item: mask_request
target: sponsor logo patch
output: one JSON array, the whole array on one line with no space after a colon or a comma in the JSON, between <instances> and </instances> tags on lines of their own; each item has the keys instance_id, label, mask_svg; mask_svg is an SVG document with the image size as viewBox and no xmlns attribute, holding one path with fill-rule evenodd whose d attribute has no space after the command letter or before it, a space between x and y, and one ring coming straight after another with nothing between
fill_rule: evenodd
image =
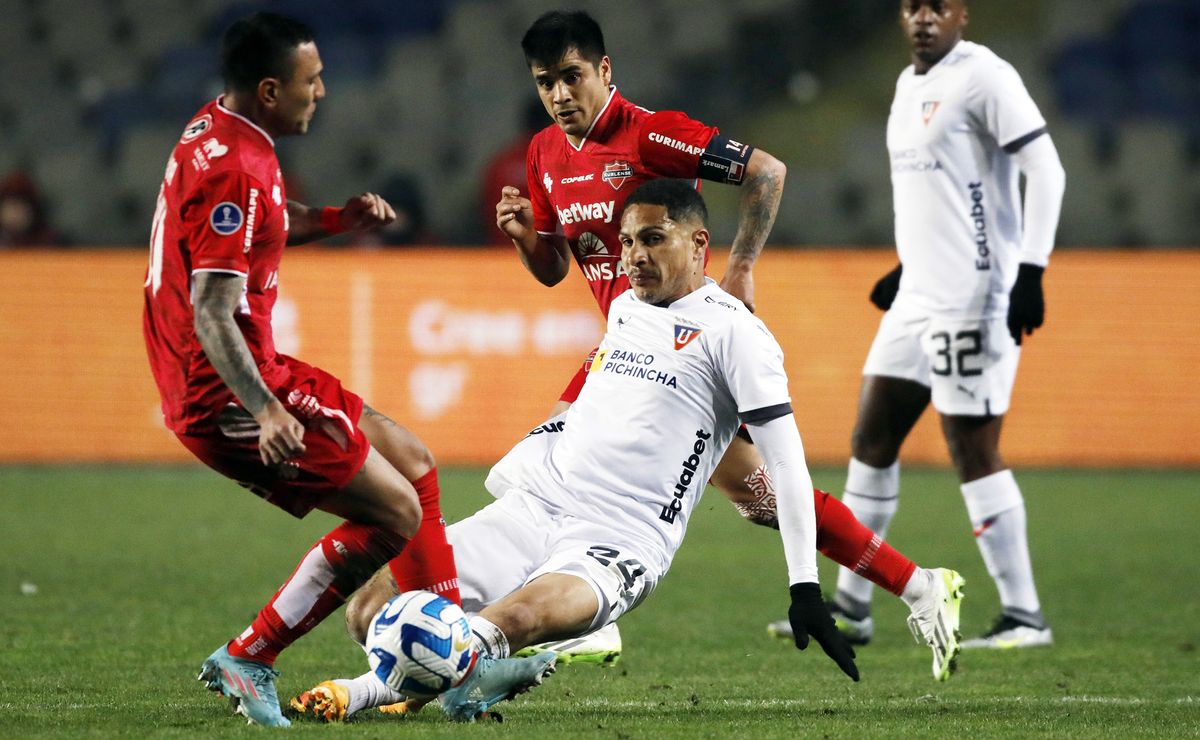
<instances>
[{"instance_id":1,"label":"sponsor logo patch","mask_svg":"<svg viewBox=\"0 0 1200 740\"><path fill-rule=\"evenodd\" d=\"M599 255L609 256L609 252L606 246L598 236L591 232L586 232L579 237L577 244L578 253L581 258Z\"/></svg>"},{"instance_id":2,"label":"sponsor logo patch","mask_svg":"<svg viewBox=\"0 0 1200 740\"><path fill-rule=\"evenodd\" d=\"M241 228L243 221L243 214L240 206L228 201L216 204L210 215L210 225L214 232L222 236L228 236L233 234Z\"/></svg>"},{"instance_id":3,"label":"sponsor logo patch","mask_svg":"<svg viewBox=\"0 0 1200 740\"><path fill-rule=\"evenodd\" d=\"M614 190L619 190L627 178L631 177L634 173L632 166L628 162L622 161L615 161L610 163L605 163L602 175L602 179L613 187Z\"/></svg>"},{"instance_id":4,"label":"sponsor logo patch","mask_svg":"<svg viewBox=\"0 0 1200 740\"><path fill-rule=\"evenodd\" d=\"M194 140L206 132L212 127L213 121L210 115L206 114L189 123L186 127L180 139L181 143L185 143Z\"/></svg>"},{"instance_id":5,"label":"sponsor logo patch","mask_svg":"<svg viewBox=\"0 0 1200 740\"><path fill-rule=\"evenodd\" d=\"M610 200L605 202L585 203L574 202L565 208L556 208L560 223L564 225L594 220L609 224L613 220L615 209L615 201Z\"/></svg>"},{"instance_id":6,"label":"sponsor logo patch","mask_svg":"<svg viewBox=\"0 0 1200 740\"><path fill-rule=\"evenodd\" d=\"M202 145L202 148L209 159L218 158L228 153L228 147L221 144L215 137L206 140Z\"/></svg>"}]
</instances>

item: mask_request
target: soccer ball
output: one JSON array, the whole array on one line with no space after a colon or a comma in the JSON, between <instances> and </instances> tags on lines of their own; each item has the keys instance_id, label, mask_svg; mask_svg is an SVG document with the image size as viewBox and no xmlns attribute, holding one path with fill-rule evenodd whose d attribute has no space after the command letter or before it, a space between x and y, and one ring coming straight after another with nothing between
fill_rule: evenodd
<instances>
[{"instance_id":1,"label":"soccer ball","mask_svg":"<svg viewBox=\"0 0 1200 740\"><path fill-rule=\"evenodd\" d=\"M370 668L381 681L394 690L410 698L426 698L435 696L458 684L475 663L477 653L472 648L472 635L466 616L460 607L442 596L426 591L409 591L392 598L373 619L369 627L366 645Z\"/></svg>"}]
</instances>

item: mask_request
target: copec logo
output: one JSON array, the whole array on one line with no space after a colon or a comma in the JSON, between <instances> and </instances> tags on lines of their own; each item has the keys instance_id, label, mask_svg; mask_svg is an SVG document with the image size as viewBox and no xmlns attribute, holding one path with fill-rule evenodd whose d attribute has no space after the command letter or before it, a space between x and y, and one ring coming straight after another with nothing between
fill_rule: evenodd
<instances>
[{"instance_id":1,"label":"copec logo","mask_svg":"<svg viewBox=\"0 0 1200 740\"><path fill-rule=\"evenodd\" d=\"M582 309L564 312L546 311L535 313L516 310L493 310L457 307L445 301L435 299L419 303L410 314L408 330L412 347L421 355L434 356L560 355L582 355L596 345L604 330L603 321L596 311Z\"/></svg>"}]
</instances>

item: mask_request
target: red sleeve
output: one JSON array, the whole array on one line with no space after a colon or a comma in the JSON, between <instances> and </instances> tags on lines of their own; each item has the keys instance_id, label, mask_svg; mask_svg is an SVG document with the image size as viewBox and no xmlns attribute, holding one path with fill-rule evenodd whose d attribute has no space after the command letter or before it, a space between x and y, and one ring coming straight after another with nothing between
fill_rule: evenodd
<instances>
[{"instance_id":1,"label":"red sleeve","mask_svg":"<svg viewBox=\"0 0 1200 740\"><path fill-rule=\"evenodd\" d=\"M220 270L247 274L249 270L247 248L254 235L248 232L246 224L251 188L261 194L265 191L256 179L243 172L235 171L223 171L203 180L183 206L182 220L192 260L192 270Z\"/></svg>"},{"instance_id":2,"label":"red sleeve","mask_svg":"<svg viewBox=\"0 0 1200 740\"><path fill-rule=\"evenodd\" d=\"M699 176L701 157L709 143L718 132L717 128L708 126L677 111L661 111L653 114L642 122L638 135L638 145L639 155L644 166L659 176L690 179Z\"/></svg>"},{"instance_id":3,"label":"red sleeve","mask_svg":"<svg viewBox=\"0 0 1200 740\"><path fill-rule=\"evenodd\" d=\"M539 137L535 137L529 146L526 163L527 189L532 206L534 226L535 230L544 234L552 234L557 233L559 225L556 213L549 199L544 182L544 174L540 170L538 154L538 147Z\"/></svg>"}]
</instances>

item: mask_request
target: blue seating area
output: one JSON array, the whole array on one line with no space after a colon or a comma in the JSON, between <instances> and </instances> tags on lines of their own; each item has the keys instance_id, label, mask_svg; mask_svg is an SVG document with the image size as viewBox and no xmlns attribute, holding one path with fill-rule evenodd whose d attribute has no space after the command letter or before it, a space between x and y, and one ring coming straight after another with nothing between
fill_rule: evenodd
<instances>
[{"instance_id":1,"label":"blue seating area","mask_svg":"<svg viewBox=\"0 0 1200 740\"><path fill-rule=\"evenodd\" d=\"M1106 34L1071 41L1058 53L1052 68L1059 106L1065 114L1097 125L1110 126L1124 120L1149 118L1162 120L1200 132L1200 0L1151 0L1132 5L1120 16Z\"/></svg>"},{"instance_id":2,"label":"blue seating area","mask_svg":"<svg viewBox=\"0 0 1200 740\"><path fill-rule=\"evenodd\" d=\"M427 197L428 230L445 243L469 243L481 237L476 219L479 176L489 158L516 134L533 91L517 45L523 28L558 0L125 0L12 0L12 11L0 26L0 63L7 73L0 94L0 174L19 167L37 175L59 228L83 244L144 242L165 155L188 116L222 90L217 60L220 35L232 20L259 9L291 14L315 26L329 92L304 140L280 142L284 168L314 202L332 202L395 177L411 177ZM789 182L774 234L778 241L801 243L888 244L892 234L891 198L882 134L892 83L903 62L892 11L873 0L843 0L835 5L779 0L577 0L604 26L617 84L628 98L655 108L677 107L786 158ZM1069 174L1060 238L1065 244L1200 244L1200 0L1004 0L1015 5L999 24L993 6L976 7L968 37L986 43L1014 63L1044 112ZM714 188L710 203L731 223L733 195Z\"/></svg>"}]
</instances>

